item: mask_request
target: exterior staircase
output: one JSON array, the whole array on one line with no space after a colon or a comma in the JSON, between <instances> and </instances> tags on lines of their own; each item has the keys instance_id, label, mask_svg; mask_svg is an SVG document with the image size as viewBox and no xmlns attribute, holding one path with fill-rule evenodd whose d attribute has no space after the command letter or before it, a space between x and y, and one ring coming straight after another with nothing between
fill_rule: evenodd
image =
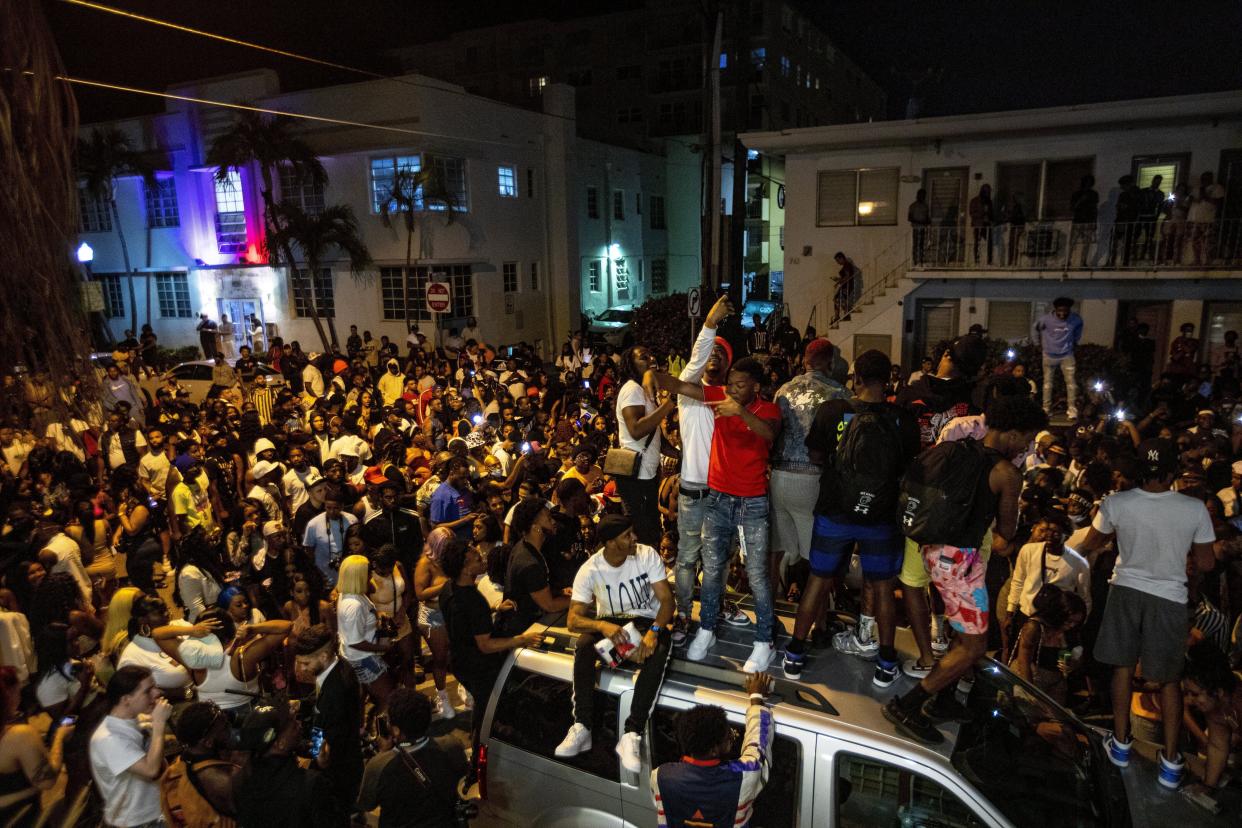
<instances>
[{"instance_id":1,"label":"exterior staircase","mask_svg":"<svg viewBox=\"0 0 1242 828\"><path fill-rule=\"evenodd\" d=\"M875 256L868 266L862 268L863 290L847 314L840 319L829 321L828 330L834 333L833 339L843 339L858 331L885 312L896 306L916 283L910 278L909 239L900 238L885 250ZM825 307L834 308L831 291Z\"/></svg>"}]
</instances>

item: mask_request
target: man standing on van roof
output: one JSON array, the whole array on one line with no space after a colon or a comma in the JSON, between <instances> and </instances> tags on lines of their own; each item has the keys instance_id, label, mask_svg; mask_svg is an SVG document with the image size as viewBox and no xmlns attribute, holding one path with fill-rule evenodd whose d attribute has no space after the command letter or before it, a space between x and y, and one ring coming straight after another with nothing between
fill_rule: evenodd
<instances>
[{"instance_id":1,"label":"man standing on van roof","mask_svg":"<svg viewBox=\"0 0 1242 828\"><path fill-rule=\"evenodd\" d=\"M607 515L600 520L596 534L603 547L582 564L573 582L567 628L578 635L573 670L573 703L574 723L554 753L558 757L573 757L590 750L596 661L602 657L595 645L608 638L612 643L617 661L630 660L642 666L635 682L630 712L616 750L626 770L637 774L641 769L640 740L659 692L671 653L670 627L676 605L662 560L655 549L637 542L630 516ZM624 627L632 623L642 638L632 640Z\"/></svg>"},{"instance_id":2,"label":"man standing on van roof","mask_svg":"<svg viewBox=\"0 0 1242 828\"><path fill-rule=\"evenodd\" d=\"M744 828L750 824L755 801L766 784L770 770L770 751L774 735L773 714L763 701L772 684L771 675L756 672L746 677L744 688L750 697L742 748L738 760L724 761L734 746L737 737L722 708L712 705L699 705L678 715L676 726L678 741L683 753L682 761L665 763L651 772L651 788L660 828Z\"/></svg>"}]
</instances>

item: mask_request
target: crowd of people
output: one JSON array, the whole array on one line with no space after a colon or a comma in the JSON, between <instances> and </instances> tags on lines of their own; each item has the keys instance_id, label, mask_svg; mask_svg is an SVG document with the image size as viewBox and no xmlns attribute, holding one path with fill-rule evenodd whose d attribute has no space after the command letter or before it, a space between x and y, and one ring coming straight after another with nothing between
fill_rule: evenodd
<instances>
[{"instance_id":1,"label":"crowd of people","mask_svg":"<svg viewBox=\"0 0 1242 828\"><path fill-rule=\"evenodd\" d=\"M573 724L555 753L567 759L590 749L596 667L629 659L641 668L617 752L625 768L639 771L647 720L671 658L711 659L726 626L751 634L743 672L757 677L776 665L795 679L817 658L873 660L876 703L901 732L926 744L944 740L937 723L970 716L960 698L979 656L991 651L1025 679L1072 708L1113 714L1110 759L1125 765L1136 739L1158 747L1162 785L1182 786L1187 756L1204 755L1194 785L1221 785L1242 706L1237 678L1242 594L1242 446L1236 360L1200 367L1197 345L1153 387L1088 382L1078 406L1072 360L1082 325L1061 300L1034 333L1043 338L1045 403L1056 366L1069 386L1069 423L1050 430L1037 386L1011 361L990 362L981 332L949 341L909 378L877 350L845 363L828 339L800 336L790 326L737 343L716 335L732 308L725 297L712 307L687 356L636 345L618 353L572 336L551 365L524 345L500 348L456 334L439 349L413 330L404 347L352 330L344 348L317 355L274 337L262 360L282 381L267 383L248 347L232 360L217 352L212 389L199 401L171 381L148 396L123 350L97 382L8 374L0 401L3 590L0 594L0 692L9 711L0 741L0 822L37 823L45 792L67 773L59 808L76 807L112 825L343 825L378 807L380 825L452 825L462 818L457 779L472 777L474 750L427 733L433 722L462 717L477 745L479 720L510 651L539 644L545 623L575 632ZM681 732L687 757L720 758L730 745L719 713L697 708ZM670 810L688 806L700 779L693 763L656 770L652 783ZM747 791L764 784L767 743L746 738L746 759L729 766ZM746 680L757 699L751 728L771 732L763 680ZM897 655L897 627L909 625L917 652L903 662ZM798 603L790 630L776 614L782 600ZM857 609L857 623L843 627L829 607ZM900 696L887 693L903 672L917 682ZM748 817L746 800L733 800L728 823ZM1123 394L1133 416L1115 416Z\"/></svg>"}]
</instances>

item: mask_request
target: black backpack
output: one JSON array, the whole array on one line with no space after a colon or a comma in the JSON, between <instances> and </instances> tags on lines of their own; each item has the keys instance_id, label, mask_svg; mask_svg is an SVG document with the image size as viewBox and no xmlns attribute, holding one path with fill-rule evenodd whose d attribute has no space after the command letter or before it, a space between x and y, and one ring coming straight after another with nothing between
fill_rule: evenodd
<instances>
[{"instance_id":1,"label":"black backpack","mask_svg":"<svg viewBox=\"0 0 1242 828\"><path fill-rule=\"evenodd\" d=\"M896 410L888 410L888 406L869 406L850 415L844 414L835 452L829 460L836 497L837 516L848 523L863 524L890 523L896 510L903 462L901 437Z\"/></svg>"},{"instance_id":2,"label":"black backpack","mask_svg":"<svg viewBox=\"0 0 1242 828\"><path fill-rule=\"evenodd\" d=\"M920 544L945 544L966 548L978 547L987 527L974 527L971 522L976 520L981 483L996 462L995 457L978 440L967 438L960 440L940 443L922 452L910 465L901 482L897 508L903 534ZM979 537L964 537L971 529L979 529Z\"/></svg>"}]
</instances>

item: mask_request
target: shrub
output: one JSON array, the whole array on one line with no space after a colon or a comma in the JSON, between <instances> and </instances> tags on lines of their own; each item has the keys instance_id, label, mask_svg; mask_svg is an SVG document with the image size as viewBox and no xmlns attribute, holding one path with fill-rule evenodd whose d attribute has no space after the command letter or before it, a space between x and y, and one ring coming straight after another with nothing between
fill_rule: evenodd
<instances>
[{"instance_id":1,"label":"shrub","mask_svg":"<svg viewBox=\"0 0 1242 828\"><path fill-rule=\"evenodd\" d=\"M691 342L689 320L686 309L687 298L685 293L675 293L666 296L649 299L636 309L632 324L634 342L644 344L656 354L668 354L673 347L680 347L683 353L688 354Z\"/></svg>"}]
</instances>

